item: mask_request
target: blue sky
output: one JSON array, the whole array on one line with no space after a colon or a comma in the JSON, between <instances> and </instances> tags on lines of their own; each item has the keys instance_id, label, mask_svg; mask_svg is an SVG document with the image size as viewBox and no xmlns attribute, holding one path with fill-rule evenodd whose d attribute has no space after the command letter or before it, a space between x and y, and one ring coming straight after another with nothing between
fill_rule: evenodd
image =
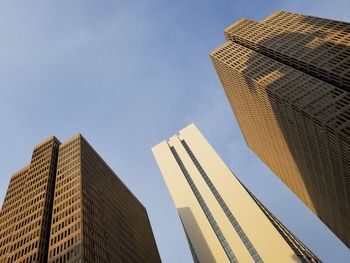
<instances>
[{"instance_id":1,"label":"blue sky","mask_svg":"<svg viewBox=\"0 0 350 263\"><path fill-rule=\"evenodd\" d=\"M350 251L328 230L305 207L246 146L209 58L208 53L224 42L223 29L238 19L244 17L259 20L279 9L335 19L349 22L350 2L337 0L305 1L255 1L211 0L193 1L189 0L117 1L0 1L0 118L1 122L0 139L0 200L3 200L11 174L29 162L33 146L51 135L56 135L62 142L81 132L147 208L163 262L191 262L191 257L183 231L174 206L149 148L174 134L189 123L194 122L234 172L261 201L325 262L350 262Z\"/></svg>"}]
</instances>

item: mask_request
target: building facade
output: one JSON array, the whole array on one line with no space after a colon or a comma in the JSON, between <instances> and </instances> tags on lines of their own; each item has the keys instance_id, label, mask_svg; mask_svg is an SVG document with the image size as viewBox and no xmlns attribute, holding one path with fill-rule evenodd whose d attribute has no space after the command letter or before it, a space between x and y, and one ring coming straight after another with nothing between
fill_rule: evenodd
<instances>
[{"instance_id":1,"label":"building facade","mask_svg":"<svg viewBox=\"0 0 350 263\"><path fill-rule=\"evenodd\" d=\"M279 11L258 23L248 19L242 19L225 29L226 43L209 54L248 146L278 176L349 248L350 244L350 70L350 24L326 19L295 14Z\"/></svg>"},{"instance_id":2,"label":"building facade","mask_svg":"<svg viewBox=\"0 0 350 263\"><path fill-rule=\"evenodd\" d=\"M54 136L35 146L31 159L31 163L19 171L12 175L10 182L0 214L0 263L21 262L47 262L48 249L49 245L50 228L55 180L59 142Z\"/></svg>"},{"instance_id":3,"label":"building facade","mask_svg":"<svg viewBox=\"0 0 350 263\"><path fill-rule=\"evenodd\" d=\"M173 199L183 226L195 262L246 262L321 262L318 258L309 250L292 234L249 192L244 187L225 164L195 126L192 124L181 130L179 134L155 146L152 150L159 167Z\"/></svg>"},{"instance_id":4,"label":"building facade","mask_svg":"<svg viewBox=\"0 0 350 263\"><path fill-rule=\"evenodd\" d=\"M12 176L0 215L0 262L103 262L161 262L146 211L144 207L82 136L80 134L61 144L54 136L35 147L30 164Z\"/></svg>"}]
</instances>

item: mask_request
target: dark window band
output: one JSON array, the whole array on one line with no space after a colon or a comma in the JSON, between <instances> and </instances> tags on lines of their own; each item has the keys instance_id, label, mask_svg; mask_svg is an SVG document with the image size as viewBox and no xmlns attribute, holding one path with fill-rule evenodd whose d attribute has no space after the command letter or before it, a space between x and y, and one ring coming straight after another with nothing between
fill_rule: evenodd
<instances>
[{"instance_id":1,"label":"dark window band","mask_svg":"<svg viewBox=\"0 0 350 263\"><path fill-rule=\"evenodd\" d=\"M232 250L226 240L217 223L205 202L193 181L183 163L178 154L173 146L171 146L170 149L180 168L194 194L204 213L208 220L218 239L226 254L228 258L231 263L239 263Z\"/></svg>"},{"instance_id":2,"label":"dark window band","mask_svg":"<svg viewBox=\"0 0 350 263\"><path fill-rule=\"evenodd\" d=\"M263 263L263 261L255 249L243 230L224 201L214 185L204 170L191 150L187 144L184 140L181 140L181 142L191 159L194 164L204 180L206 182L212 193L221 207L237 233L247 249L252 257L256 263Z\"/></svg>"}]
</instances>

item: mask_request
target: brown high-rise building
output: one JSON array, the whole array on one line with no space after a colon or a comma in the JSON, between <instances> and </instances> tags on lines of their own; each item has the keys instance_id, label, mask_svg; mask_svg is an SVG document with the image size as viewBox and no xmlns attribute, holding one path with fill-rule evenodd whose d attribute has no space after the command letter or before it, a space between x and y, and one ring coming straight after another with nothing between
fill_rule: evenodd
<instances>
[{"instance_id":1,"label":"brown high-rise building","mask_svg":"<svg viewBox=\"0 0 350 263\"><path fill-rule=\"evenodd\" d=\"M331 20L279 11L259 22L243 18L224 30L227 42L209 54L210 55L233 111L248 145L282 180L346 245L350 247L350 72L350 24Z\"/></svg>"},{"instance_id":2,"label":"brown high-rise building","mask_svg":"<svg viewBox=\"0 0 350 263\"><path fill-rule=\"evenodd\" d=\"M0 214L0 263L17 262L47 262L48 250L53 199L53 189L54 189L59 142L56 138L52 137L38 145L35 146L32 156L31 163L13 175L10 182L8 189Z\"/></svg>"},{"instance_id":3,"label":"brown high-rise building","mask_svg":"<svg viewBox=\"0 0 350 263\"><path fill-rule=\"evenodd\" d=\"M13 175L0 214L0 262L134 262L161 262L145 208L120 180L83 137L79 134L62 144L53 136L35 147L30 164Z\"/></svg>"}]
</instances>

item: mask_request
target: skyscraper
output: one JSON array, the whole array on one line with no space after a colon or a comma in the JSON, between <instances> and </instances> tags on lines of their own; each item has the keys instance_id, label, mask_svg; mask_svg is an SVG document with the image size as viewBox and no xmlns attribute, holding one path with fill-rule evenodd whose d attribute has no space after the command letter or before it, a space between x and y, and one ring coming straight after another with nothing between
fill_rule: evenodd
<instances>
[{"instance_id":1,"label":"skyscraper","mask_svg":"<svg viewBox=\"0 0 350 263\"><path fill-rule=\"evenodd\" d=\"M50 223L52 211L57 160L59 146L60 142L54 137L52 137L34 147L31 163L12 175L11 180L5 198L0 214L0 263L21 262L47 262L48 246L49 248Z\"/></svg>"},{"instance_id":2,"label":"skyscraper","mask_svg":"<svg viewBox=\"0 0 350 263\"><path fill-rule=\"evenodd\" d=\"M350 244L350 81L350 24L331 20L279 11L259 23L245 18L238 21L224 30L227 42L209 54L211 58L228 99L249 148L277 174L281 179L349 248Z\"/></svg>"},{"instance_id":3,"label":"skyscraper","mask_svg":"<svg viewBox=\"0 0 350 263\"><path fill-rule=\"evenodd\" d=\"M145 208L122 182L82 136L79 134L62 144L53 136L35 147L30 164L13 175L0 214L0 262L134 262L161 262Z\"/></svg>"},{"instance_id":4,"label":"skyscraper","mask_svg":"<svg viewBox=\"0 0 350 263\"><path fill-rule=\"evenodd\" d=\"M196 127L192 124L181 130L179 134L172 137L167 141L163 141L152 149L153 153L177 208L195 262L246 262L320 262L314 254L309 250L272 215L239 181L216 153Z\"/></svg>"}]
</instances>

